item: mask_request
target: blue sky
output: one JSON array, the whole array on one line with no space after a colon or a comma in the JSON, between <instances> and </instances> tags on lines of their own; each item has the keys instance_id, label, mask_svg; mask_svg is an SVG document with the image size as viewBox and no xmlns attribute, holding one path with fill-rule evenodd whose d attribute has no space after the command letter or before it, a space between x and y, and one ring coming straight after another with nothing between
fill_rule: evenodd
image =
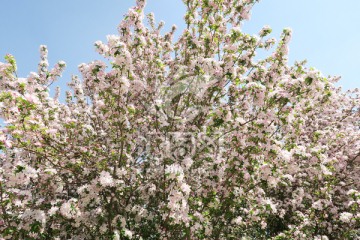
<instances>
[{"instance_id":1,"label":"blue sky","mask_svg":"<svg viewBox=\"0 0 360 240\"><path fill-rule=\"evenodd\" d=\"M39 58L39 45L44 44L49 47L49 61L51 67L59 60L64 60L68 66L62 79L56 84L64 89L65 83L69 81L72 74L78 74L77 67L80 63L89 62L95 59L102 59L94 50L93 43L97 40L105 40L107 34L117 34L116 28L128 8L135 4L135 0L104 0L100 1L70 0L55 1L43 0L13 0L11 1L3 1L0 10L0 58L9 53L13 54L18 61L19 76L26 77L30 71L36 71ZM253 14L251 20L244 25L244 30L249 33L257 33L263 25L270 25L273 29L272 36L278 38L283 28L290 26L293 30L293 37L290 47L290 65L296 60L308 59L308 65L320 70L326 75L342 75L342 80L338 83L345 89L360 87L360 78L358 72L360 68L360 16L360 1L352 0L343 1L327 0L263 0L253 8ZM181 0L148 0L146 12L154 12L157 20L165 20L167 30L174 24L178 25L180 31L184 25L182 20L185 10Z\"/></svg>"}]
</instances>

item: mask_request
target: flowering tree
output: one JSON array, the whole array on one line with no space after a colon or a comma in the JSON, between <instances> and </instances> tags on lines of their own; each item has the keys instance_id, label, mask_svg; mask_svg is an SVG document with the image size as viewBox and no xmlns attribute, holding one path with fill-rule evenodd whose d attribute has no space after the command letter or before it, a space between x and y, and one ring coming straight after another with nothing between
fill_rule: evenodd
<instances>
[{"instance_id":1,"label":"flowering tree","mask_svg":"<svg viewBox=\"0 0 360 240\"><path fill-rule=\"evenodd\" d=\"M156 24L153 15L147 15L148 23L143 22L144 0L138 0L118 27L119 36L108 36L108 43L95 42L96 50L111 62L110 67L100 60L78 66L83 78L73 77L64 103L59 101L59 88L53 98L49 93L49 85L59 77L65 66L64 62L58 62L52 70L48 69L46 46L40 46L41 59L37 73L32 73L26 78L16 77L16 61L10 54L5 57L7 63L0 63L0 114L7 124L0 132L0 146L2 150L0 164L0 236L4 239L300 239L356 239L360 225L360 132L359 95L357 90L344 93L333 85L339 78L322 76L316 69L306 69L304 61L288 67L287 56L291 31L285 28L277 46L274 39L267 37L272 30L266 25L256 37L243 33L240 28L242 22L248 18L255 0L183 0L187 7L185 18L187 27L177 40L173 40L175 28L162 36L161 31L163 23ZM272 52L266 59L255 60L257 49L265 49Z\"/></svg>"}]
</instances>

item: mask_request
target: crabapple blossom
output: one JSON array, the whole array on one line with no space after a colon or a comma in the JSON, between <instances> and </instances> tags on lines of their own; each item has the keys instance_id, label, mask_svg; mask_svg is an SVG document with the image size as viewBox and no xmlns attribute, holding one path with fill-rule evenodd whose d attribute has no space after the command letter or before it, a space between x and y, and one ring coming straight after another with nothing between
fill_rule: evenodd
<instances>
[{"instance_id":1,"label":"crabapple blossom","mask_svg":"<svg viewBox=\"0 0 360 240\"><path fill-rule=\"evenodd\" d=\"M278 41L271 37L271 28L265 25L256 36L243 32L241 26L251 15L251 8L258 0L183 0L187 9L184 19L186 27L175 39L176 25L163 34L163 22L156 23L154 14L144 15L145 0L138 0L118 26L118 35L107 35L107 42L95 41L95 50L107 60L83 63L78 66L81 75L72 77L64 102L59 101L60 89L52 97L48 87L58 80L66 65L62 60L50 68L47 46L40 46L40 61L37 72L32 72L25 78L18 77L15 58L9 54L5 56L5 63L0 63L0 116L6 124L0 131L0 238L6 239L270 239L358 239L360 223L360 101L358 88L344 92L335 85L339 77L324 76L317 69L306 67L305 61L288 64L289 41L292 31L285 28ZM261 48L268 52L268 57L259 60L256 55Z\"/></svg>"}]
</instances>

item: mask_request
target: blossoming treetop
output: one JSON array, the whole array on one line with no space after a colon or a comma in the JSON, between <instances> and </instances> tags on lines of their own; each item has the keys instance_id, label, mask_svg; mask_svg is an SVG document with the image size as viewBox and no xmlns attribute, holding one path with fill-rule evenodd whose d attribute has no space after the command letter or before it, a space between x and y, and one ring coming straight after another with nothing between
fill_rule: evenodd
<instances>
[{"instance_id":1,"label":"blossoming treetop","mask_svg":"<svg viewBox=\"0 0 360 240\"><path fill-rule=\"evenodd\" d=\"M185 21L187 26L177 40L173 39L176 28L165 34L161 34L163 22L156 24L152 14L147 16L148 24L143 23L145 1L138 0L118 27L119 35L108 36L108 43L95 42L96 50L111 62L110 67L100 61L79 65L82 78L72 77L64 104L58 100L60 90L52 97L49 93L49 85L60 76L66 64L62 61L49 70L46 46L40 46L41 59L38 71L25 78L16 77L16 61L10 54L5 57L7 63L0 63L0 112L7 125L1 129L0 144L2 151L0 163L0 236L6 239L274 239L354 239L359 230L360 220L359 166L360 134L359 94L357 90L344 93L333 85L339 78L325 78L318 70L306 68L303 61L289 67L287 63L288 43L292 34L288 28L284 30L276 46L274 39L268 37L271 31L267 25L254 37L241 31L241 23L248 18L255 0L183 0L187 7ZM265 59L255 60L257 49L265 49L272 52Z\"/></svg>"}]
</instances>

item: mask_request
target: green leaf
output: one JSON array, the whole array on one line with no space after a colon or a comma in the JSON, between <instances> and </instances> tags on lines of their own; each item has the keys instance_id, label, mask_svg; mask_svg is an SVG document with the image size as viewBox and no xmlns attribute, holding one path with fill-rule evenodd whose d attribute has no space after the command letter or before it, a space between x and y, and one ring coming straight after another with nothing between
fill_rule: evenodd
<instances>
[{"instance_id":1,"label":"green leaf","mask_svg":"<svg viewBox=\"0 0 360 240\"><path fill-rule=\"evenodd\" d=\"M308 76L305 80L305 82L307 85L311 85L313 81L313 78L309 77Z\"/></svg>"}]
</instances>

